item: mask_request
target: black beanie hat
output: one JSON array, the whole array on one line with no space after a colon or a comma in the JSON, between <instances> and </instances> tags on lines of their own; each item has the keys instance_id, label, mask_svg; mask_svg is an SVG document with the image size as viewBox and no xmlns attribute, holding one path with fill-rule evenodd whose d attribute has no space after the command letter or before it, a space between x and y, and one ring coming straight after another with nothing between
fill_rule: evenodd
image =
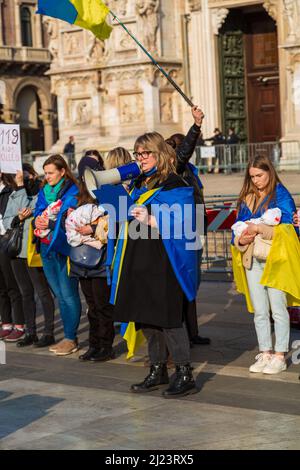
<instances>
[{"instance_id":1,"label":"black beanie hat","mask_svg":"<svg viewBox=\"0 0 300 470\"><path fill-rule=\"evenodd\" d=\"M82 180L83 178L85 168L88 167L92 169L92 170L99 171L104 170L103 166L102 165L99 161L94 158L90 157L83 157L80 161L78 165L78 167L79 179Z\"/></svg>"}]
</instances>

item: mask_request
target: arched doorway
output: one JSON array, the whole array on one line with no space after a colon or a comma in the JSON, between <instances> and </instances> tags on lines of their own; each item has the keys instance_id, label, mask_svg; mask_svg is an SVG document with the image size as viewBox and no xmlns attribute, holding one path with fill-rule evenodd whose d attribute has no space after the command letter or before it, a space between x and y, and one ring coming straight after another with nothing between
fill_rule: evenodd
<instances>
[{"instance_id":1,"label":"arched doorway","mask_svg":"<svg viewBox=\"0 0 300 470\"><path fill-rule=\"evenodd\" d=\"M235 127L242 141L257 142L273 142L279 140L281 136L280 103L279 90L279 65L277 31L276 24L262 6L231 9L220 31L219 42L222 108L223 114L223 128Z\"/></svg>"},{"instance_id":2,"label":"arched doorway","mask_svg":"<svg viewBox=\"0 0 300 470\"><path fill-rule=\"evenodd\" d=\"M28 86L21 90L17 98L16 108L19 115L18 122L21 128L22 153L28 153L32 151L43 150L44 148L44 132L43 123L40 118L41 103L34 87Z\"/></svg>"}]
</instances>

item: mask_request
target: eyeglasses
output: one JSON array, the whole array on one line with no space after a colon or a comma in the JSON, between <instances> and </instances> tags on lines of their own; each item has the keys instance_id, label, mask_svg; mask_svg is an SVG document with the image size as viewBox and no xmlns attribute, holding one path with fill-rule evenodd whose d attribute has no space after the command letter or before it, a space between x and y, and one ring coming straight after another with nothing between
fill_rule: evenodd
<instances>
[{"instance_id":1,"label":"eyeglasses","mask_svg":"<svg viewBox=\"0 0 300 470\"><path fill-rule=\"evenodd\" d=\"M149 158L150 154L154 152L150 151L146 151L146 150L142 152L133 152L133 154L134 158L139 159L145 160Z\"/></svg>"}]
</instances>

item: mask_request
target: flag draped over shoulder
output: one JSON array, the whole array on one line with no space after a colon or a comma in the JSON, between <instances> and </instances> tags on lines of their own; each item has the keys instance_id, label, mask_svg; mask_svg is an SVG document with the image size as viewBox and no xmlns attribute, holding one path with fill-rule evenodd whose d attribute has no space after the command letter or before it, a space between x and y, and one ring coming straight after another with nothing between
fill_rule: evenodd
<instances>
[{"instance_id":1,"label":"flag draped over shoulder","mask_svg":"<svg viewBox=\"0 0 300 470\"><path fill-rule=\"evenodd\" d=\"M300 286L299 282L300 262L300 244L294 228L291 224L281 224L274 227L274 236L270 252L268 256L262 277L259 283L264 286L280 290L286 293L287 297L287 306L300 306ZM246 275L242 262L242 255L235 246L231 246L232 255L234 278L238 292L244 294L246 298L247 306L249 312L254 314L254 309L252 303Z\"/></svg>"},{"instance_id":2,"label":"flag draped over shoulder","mask_svg":"<svg viewBox=\"0 0 300 470\"><path fill-rule=\"evenodd\" d=\"M109 38L112 28L111 26L107 24L106 19L110 9L104 4L102 0L38 0L38 8L37 13L63 20L71 24L74 24L90 31L98 38L102 40Z\"/></svg>"}]
</instances>

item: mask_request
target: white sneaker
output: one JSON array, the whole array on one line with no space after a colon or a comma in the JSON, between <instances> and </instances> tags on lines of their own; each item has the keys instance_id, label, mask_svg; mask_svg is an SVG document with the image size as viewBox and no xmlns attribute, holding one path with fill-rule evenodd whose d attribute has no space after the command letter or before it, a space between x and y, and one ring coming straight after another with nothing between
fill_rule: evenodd
<instances>
[{"instance_id":1,"label":"white sneaker","mask_svg":"<svg viewBox=\"0 0 300 470\"><path fill-rule=\"evenodd\" d=\"M250 366L249 371L253 373L259 373L263 372L267 365L268 365L272 358L272 355L269 353L259 353L255 358L256 362Z\"/></svg>"},{"instance_id":2,"label":"white sneaker","mask_svg":"<svg viewBox=\"0 0 300 470\"><path fill-rule=\"evenodd\" d=\"M287 366L285 360L275 355L273 355L272 358L266 366L263 371L264 374L277 374L287 369Z\"/></svg>"}]
</instances>

